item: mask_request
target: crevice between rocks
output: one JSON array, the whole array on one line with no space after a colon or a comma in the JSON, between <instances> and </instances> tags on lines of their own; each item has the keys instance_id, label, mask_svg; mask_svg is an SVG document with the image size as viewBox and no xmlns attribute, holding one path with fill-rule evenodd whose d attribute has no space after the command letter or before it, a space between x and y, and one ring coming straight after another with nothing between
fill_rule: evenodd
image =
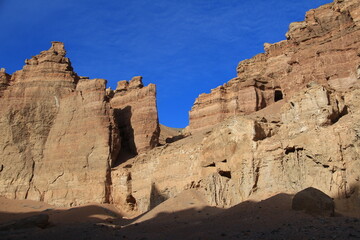
<instances>
[{"instance_id":1,"label":"crevice between rocks","mask_svg":"<svg viewBox=\"0 0 360 240\"><path fill-rule=\"evenodd\" d=\"M35 164L35 162L32 158L32 163L31 176L29 180L29 185L25 195L25 199L27 199L29 191L32 185L32 181L34 176Z\"/></svg>"}]
</instances>

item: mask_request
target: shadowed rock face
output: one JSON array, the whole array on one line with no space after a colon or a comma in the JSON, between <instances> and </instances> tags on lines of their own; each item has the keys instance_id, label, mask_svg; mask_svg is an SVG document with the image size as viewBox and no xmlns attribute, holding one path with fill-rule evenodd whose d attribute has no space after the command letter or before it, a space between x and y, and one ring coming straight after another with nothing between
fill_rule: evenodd
<instances>
[{"instance_id":1,"label":"shadowed rock face","mask_svg":"<svg viewBox=\"0 0 360 240\"><path fill-rule=\"evenodd\" d=\"M332 199L327 195L321 191L315 188L310 187L301 191L294 195L294 197L292 201L292 209L297 211L302 210L306 212L314 215L327 216L334 216L334 203Z\"/></svg>"},{"instance_id":2,"label":"shadowed rock face","mask_svg":"<svg viewBox=\"0 0 360 240\"><path fill-rule=\"evenodd\" d=\"M62 43L53 41L51 48L28 60L23 69L14 73L3 92L0 101L1 105L0 114L0 131L3 135L0 139L0 159L1 163L0 180L0 194L9 198L41 200L61 206L76 205L89 202L109 202L109 167L119 149L119 139L110 108L106 100L105 87L106 81L102 79L90 80L78 77L72 68L69 59L65 57L66 52Z\"/></svg>"},{"instance_id":3,"label":"shadowed rock face","mask_svg":"<svg viewBox=\"0 0 360 240\"><path fill-rule=\"evenodd\" d=\"M190 112L190 130L194 132L214 125L233 115L240 114L249 114L272 104L279 99L280 93L282 98L289 98L308 83L314 81L338 90L349 89L359 78L358 70L359 62L360 35L359 31L360 25L359 2L347 0L325 5L307 12L305 21L290 24L286 40L273 44L264 44L265 52L257 55L250 59L240 62L237 68L237 77L214 89L208 94L201 94L196 100Z\"/></svg>"}]
</instances>

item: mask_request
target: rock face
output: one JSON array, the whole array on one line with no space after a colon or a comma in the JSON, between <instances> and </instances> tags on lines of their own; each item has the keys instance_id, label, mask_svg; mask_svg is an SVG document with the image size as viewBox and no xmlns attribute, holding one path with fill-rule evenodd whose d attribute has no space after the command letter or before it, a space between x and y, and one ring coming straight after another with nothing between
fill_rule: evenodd
<instances>
[{"instance_id":1,"label":"rock face","mask_svg":"<svg viewBox=\"0 0 360 240\"><path fill-rule=\"evenodd\" d=\"M255 56L251 59L240 62L237 68L237 77L227 83L212 90L210 94L200 94L190 112L190 128L192 132L213 126L231 116L238 114L247 114L261 109L283 98L289 98L308 83L314 81L337 90L349 89L359 78L359 53L360 44L359 29L360 25L359 2L349 0L345 1L338 1L307 12L305 21L293 23L290 25L286 40L273 44L264 44L265 52Z\"/></svg>"},{"instance_id":2,"label":"rock face","mask_svg":"<svg viewBox=\"0 0 360 240\"><path fill-rule=\"evenodd\" d=\"M359 106L359 70L360 29L358 17L360 2L348 0L335 2L308 12L304 22L292 24L287 34L288 40L265 46L266 52L240 63L238 69L238 77L206 94L200 95L190 113L190 136L158 148L122 164L112 171L113 192L114 202L124 208L144 212L163 201L174 196L187 189L193 188L203 192L210 205L228 207L252 198L261 199L280 192L294 194L308 187L314 187L337 199L358 199L353 201L360 208L357 191L360 177Z\"/></svg>"},{"instance_id":3,"label":"rock face","mask_svg":"<svg viewBox=\"0 0 360 240\"><path fill-rule=\"evenodd\" d=\"M138 76L128 81L125 80L118 83L114 96L110 99L110 106L114 109L116 121L119 127L122 139L122 143L123 149L127 150L130 155L135 155L153 148L158 145L159 141L160 128L159 127L156 98L156 87L154 84L150 84L144 88L142 81L142 77Z\"/></svg>"},{"instance_id":4,"label":"rock face","mask_svg":"<svg viewBox=\"0 0 360 240\"><path fill-rule=\"evenodd\" d=\"M4 68L1 68L0 71L0 98L2 95L2 93L7 87L9 85L11 76L10 75L6 73Z\"/></svg>"},{"instance_id":5,"label":"rock face","mask_svg":"<svg viewBox=\"0 0 360 240\"><path fill-rule=\"evenodd\" d=\"M76 205L89 202L109 202L109 185L110 165L120 148L117 128L111 116L112 112L106 98L105 89L106 80L100 79L89 80L80 77L73 71L69 59L65 57L65 52L63 44L59 42L53 42L51 48L28 60L23 69L14 73L11 77L10 84L2 91L0 115L0 131L2 135L0 142L0 159L1 163L0 180L0 194L9 198L18 199L30 199L44 201L61 206Z\"/></svg>"},{"instance_id":6,"label":"rock face","mask_svg":"<svg viewBox=\"0 0 360 240\"><path fill-rule=\"evenodd\" d=\"M127 211L142 213L185 190L200 192L209 205L224 207L229 207L249 199L262 199L278 193L294 194L309 187L313 187L338 200L350 201L360 209L359 193L360 175L360 63L359 0L339 0L308 12L304 22L291 24L287 34L288 40L273 44L265 44L265 52L239 64L237 77L226 84L198 98L190 114L190 132L180 134L158 146L159 130L156 106L155 85L143 86L141 77L135 77L129 81L120 81L115 91L105 89L106 81L102 79L91 80L77 76L65 54L63 44L55 41L50 49L27 61L23 69L10 76L1 70L0 81L0 130L3 136L0 140L0 194L10 198L39 200L62 206L77 205L89 202L110 202Z\"/></svg>"},{"instance_id":7,"label":"rock face","mask_svg":"<svg viewBox=\"0 0 360 240\"><path fill-rule=\"evenodd\" d=\"M174 196L187 189L193 188L203 192L210 205L228 207L252 198L261 199L280 192L293 194L305 188L312 186L337 199L349 199L355 196L360 176L360 145L358 134L360 118L359 109L359 87L352 91L340 94L317 84L312 84L282 104L279 113L282 121L274 120L272 115L267 115L261 110L255 115L233 117L205 133L197 133L168 145L162 146L122 164L112 171L113 193L114 202L123 208L144 212L163 201Z\"/></svg>"}]
</instances>

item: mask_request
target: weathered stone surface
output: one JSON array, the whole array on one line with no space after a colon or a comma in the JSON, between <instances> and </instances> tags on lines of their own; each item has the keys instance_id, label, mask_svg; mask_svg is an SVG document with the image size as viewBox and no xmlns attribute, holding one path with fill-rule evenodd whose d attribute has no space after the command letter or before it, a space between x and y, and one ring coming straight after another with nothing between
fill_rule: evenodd
<instances>
[{"instance_id":1,"label":"weathered stone surface","mask_svg":"<svg viewBox=\"0 0 360 240\"><path fill-rule=\"evenodd\" d=\"M195 102L190 113L190 130L194 132L214 125L233 115L251 113L272 104L281 98L289 98L308 83L314 81L340 91L345 91L358 83L358 69L360 61L359 54L360 45L359 16L359 1L349 0L348 1L336 2L322 6L317 9L310 10L306 15L305 21L290 24L286 40L273 44L264 44L265 52L250 59L240 62L237 68L237 77L222 86L214 89L208 94L201 94Z\"/></svg>"},{"instance_id":2,"label":"weathered stone surface","mask_svg":"<svg viewBox=\"0 0 360 240\"><path fill-rule=\"evenodd\" d=\"M63 44L59 42L53 42L52 47L27 61L23 69L13 74L11 80L11 85L6 88L1 99L0 120L0 131L3 135L0 139L0 159L1 163L0 180L0 194L9 198L39 200L63 206L74 205L90 202L104 202L109 201L109 183L108 179L111 161L115 158L119 147L116 127L111 117L111 111L105 97L105 87L106 81L101 79L90 80L78 77L73 71L69 60L65 56L65 52Z\"/></svg>"},{"instance_id":3,"label":"weathered stone surface","mask_svg":"<svg viewBox=\"0 0 360 240\"><path fill-rule=\"evenodd\" d=\"M333 93L324 87L315 83L313 83L308 85L305 91L294 94L290 102L284 105L281 119L289 134L292 135L312 129L318 126L326 126L336 122L339 118L347 113L347 108L344 103L344 100L340 94Z\"/></svg>"},{"instance_id":4,"label":"weathered stone surface","mask_svg":"<svg viewBox=\"0 0 360 240\"><path fill-rule=\"evenodd\" d=\"M164 200L176 195L185 189L194 188L202 191L210 205L228 207L251 198L261 199L280 192L293 194L307 187L314 187L335 198L346 199L353 196L360 177L359 166L360 143L358 136L360 114L359 107L358 89L343 95L328 90L317 83L299 92L282 105L279 110L284 122L273 121L271 115L261 114L230 118L207 132L199 132L178 141L153 150L119 166L112 174L114 202L122 206L126 206L126 197L131 194L133 209L143 212Z\"/></svg>"},{"instance_id":5,"label":"weathered stone surface","mask_svg":"<svg viewBox=\"0 0 360 240\"><path fill-rule=\"evenodd\" d=\"M201 94L195 103L190 114L190 131L193 135L160 148L153 149L145 156L140 156L119 166L112 174L114 203L141 212L146 211L167 198L174 196L186 189L193 188L203 192L209 204L218 206L227 207L251 198L261 199L280 192L293 194L307 187L314 187L337 199L350 199L356 196L360 177L359 166L359 102L359 30L358 21L349 15L356 15L360 3L349 0L326 5L309 12L304 22L291 24L286 40L275 44L265 44L265 52L240 63L238 67L238 76L222 86L212 90L211 94ZM248 116L228 118L239 114Z\"/></svg>"},{"instance_id":6,"label":"weathered stone surface","mask_svg":"<svg viewBox=\"0 0 360 240\"><path fill-rule=\"evenodd\" d=\"M313 215L330 216L334 216L334 211L335 205L333 200L327 195L321 191L315 188L309 187L295 194L293 199L292 202L292 209L295 210L302 210L308 213Z\"/></svg>"},{"instance_id":7,"label":"weathered stone surface","mask_svg":"<svg viewBox=\"0 0 360 240\"><path fill-rule=\"evenodd\" d=\"M116 121L119 127L122 139L123 151L127 150L131 156L131 154L137 154L153 148L158 145L160 132L157 109L156 98L156 87L154 84L150 84L144 88L142 81L142 77L138 76L129 81L120 81L115 91L115 95L111 98L110 103L115 112Z\"/></svg>"},{"instance_id":8,"label":"weathered stone surface","mask_svg":"<svg viewBox=\"0 0 360 240\"><path fill-rule=\"evenodd\" d=\"M89 200L96 202L109 202L110 195L109 188L109 182L110 167L113 156L115 159L119 142L117 142L112 131L115 129L111 119L111 111L108 104L104 101L106 80L100 79L95 79L93 80L80 80L74 93L62 99L59 107L57 116L47 138L43 152L44 157L42 161L38 163L34 171L33 183L29 191L28 198L45 201L57 205L66 205L69 201L73 205L79 205L89 202Z\"/></svg>"},{"instance_id":9,"label":"weathered stone surface","mask_svg":"<svg viewBox=\"0 0 360 240\"><path fill-rule=\"evenodd\" d=\"M28 61L24 69L13 74L10 80L3 74L6 84L2 91L0 114L0 130L4 136L0 140L0 194L10 198L26 198L44 201L58 205L77 205L92 201L99 202L112 202L125 211L144 212L188 189L201 192L209 205L228 207L252 198L261 199L277 193L293 194L309 187L316 188L333 198L346 200L351 199L359 208L360 148L359 22L358 17L359 2L354 0L338 1L308 12L305 22L292 24L287 35L288 40L273 44L265 44L265 53L239 63L238 76L209 94L201 95L190 113L190 130L180 139L169 141L158 147L159 128L156 106L156 93L154 84L144 87L140 77L133 78L130 82L120 81L115 91L105 89L105 80L79 77L74 73L61 43L55 42L51 48ZM123 163L118 156L120 146L119 130L122 137L122 153L139 154Z\"/></svg>"},{"instance_id":10,"label":"weathered stone surface","mask_svg":"<svg viewBox=\"0 0 360 240\"><path fill-rule=\"evenodd\" d=\"M9 84L11 76L10 75L6 73L4 68L1 68L0 71L0 99L2 95L2 92L6 89Z\"/></svg>"}]
</instances>

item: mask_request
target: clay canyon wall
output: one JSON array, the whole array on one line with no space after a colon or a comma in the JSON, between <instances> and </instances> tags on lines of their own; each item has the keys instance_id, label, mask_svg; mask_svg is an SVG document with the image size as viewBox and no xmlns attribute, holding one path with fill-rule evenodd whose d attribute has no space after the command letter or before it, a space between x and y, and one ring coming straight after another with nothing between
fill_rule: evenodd
<instances>
[{"instance_id":1,"label":"clay canyon wall","mask_svg":"<svg viewBox=\"0 0 360 240\"><path fill-rule=\"evenodd\" d=\"M125 211L142 213L188 189L195 189L203 194L211 206L229 207L251 198L261 199L277 193L294 193L311 186L319 189L340 201L345 201L359 208L360 150L360 3L356 0L335 0L334 2L309 11L304 21L290 24L286 40L272 44L265 44L265 52L243 61L238 65L236 77L227 83L199 96L190 112L190 124L185 135L170 143L159 144L160 131L156 103L156 85L143 86L141 77L135 77L128 81L120 81L115 90L106 89L106 80L80 77L73 70L62 43L53 41L51 48L28 60L23 69L10 75L2 69L0 73L0 177L0 194L9 198L38 200L61 206L73 206L91 202L112 203Z\"/></svg>"},{"instance_id":2,"label":"clay canyon wall","mask_svg":"<svg viewBox=\"0 0 360 240\"><path fill-rule=\"evenodd\" d=\"M272 44L264 43L265 52L257 55L250 59L240 62L237 68L237 76L223 85L211 90L210 94L201 94L196 100L190 112L190 127L192 131L200 130L221 122L228 117L240 114L245 115L262 109L283 98L289 98L308 83L314 81L338 90L348 89L358 78L357 72L359 55L359 39L357 30L360 24L359 7L355 1L337 1L333 3L324 5L316 9L311 10L306 13L305 21L290 24L289 30L286 34L287 40Z\"/></svg>"},{"instance_id":3,"label":"clay canyon wall","mask_svg":"<svg viewBox=\"0 0 360 240\"><path fill-rule=\"evenodd\" d=\"M111 166L117 163L121 150L127 148L121 146L121 135L118 127L124 127L123 121L124 117L120 118L120 123L114 116L124 109L129 108L126 104L119 104L121 99L116 92L113 100L106 91L106 79L89 79L85 77L80 77L74 72L69 59L65 57L66 52L63 43L53 42L51 48L28 60L22 70L16 72L10 76L1 70L1 89L0 130L2 134L0 141L0 156L1 162L0 193L6 197L18 199L30 199L43 201L61 206L78 205L90 202L110 202L111 198ZM136 135L136 145L134 151L139 151L156 146L158 127L156 101L148 101L147 106L132 104L132 110L140 123L127 121L128 128L134 129ZM139 94L139 100L145 95L155 100L155 86L150 86L151 91ZM136 103L139 91L135 85L131 98ZM149 121L148 129L142 126L143 121ZM143 115L138 113L140 108ZM148 109L150 114L145 114Z\"/></svg>"}]
</instances>

